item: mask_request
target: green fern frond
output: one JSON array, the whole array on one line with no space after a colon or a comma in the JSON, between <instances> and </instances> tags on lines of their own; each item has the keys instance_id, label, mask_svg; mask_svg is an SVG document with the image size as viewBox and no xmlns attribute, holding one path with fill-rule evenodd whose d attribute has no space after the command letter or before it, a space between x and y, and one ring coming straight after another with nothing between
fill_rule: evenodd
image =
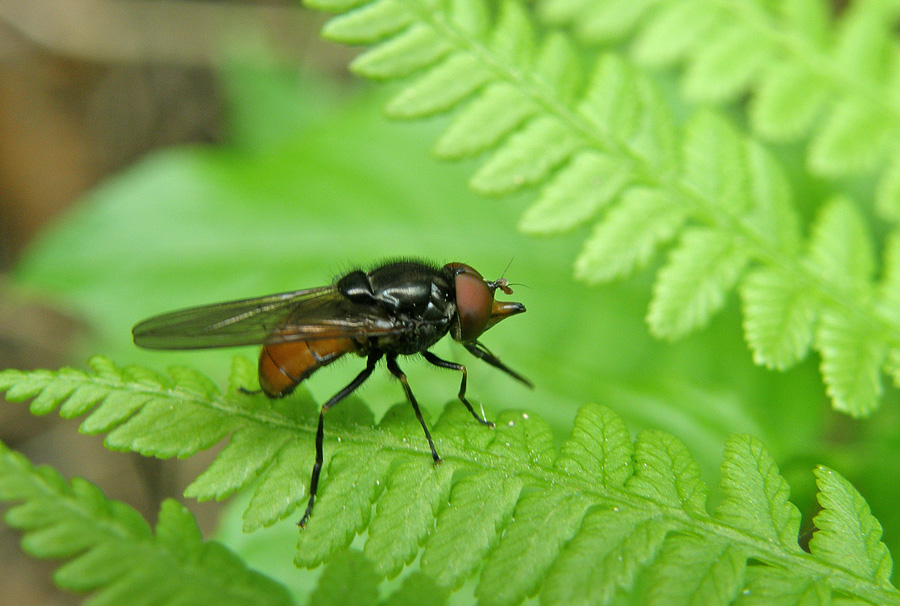
<instances>
[{"instance_id":1,"label":"green fern frond","mask_svg":"<svg viewBox=\"0 0 900 606\"><path fill-rule=\"evenodd\" d=\"M644 431L633 442L621 418L605 407L590 405L578 412L572 434L557 453L548 424L525 413L501 413L495 431L476 425L462 405L450 404L432 433L445 462L435 468L409 405L393 407L376 429L369 414L350 401L336 409L326 432L328 457L317 506L306 530L300 532L296 563L308 567L339 558L357 534L367 533L363 553L376 580L394 576L419 555L422 572L446 592L472 580L482 605L512 606L539 592L546 603L608 603L620 592L640 591L646 604L727 604L761 595L783 597L801 590L828 598L833 594L879 604L900 604L900 593L890 584L891 558L880 539L881 529L859 493L830 470L818 470L821 511L816 521L820 529L807 554L798 547L799 512L788 500L788 487L766 449L754 438L737 435L728 441L722 466L721 502L711 514L699 467L682 443L666 432ZM106 423L108 432L122 436L115 446L172 456L194 451L206 441L193 438L193 433L231 433L230 443L187 492L201 498L221 497L243 487L255 490L244 517L247 531L293 512L304 495L318 415L305 398L272 401L236 393L220 394L198 373L178 369L165 378L139 368L119 369L104 359L94 359L92 374L69 370L0 373L0 387L18 399L29 399L39 412L68 407L90 389L94 410L78 406L88 417L119 408L117 424ZM82 530L32 504L11 516L14 526L53 527L26 540L32 551L48 555L72 555L93 545ZM67 488L57 480L41 480L52 501L83 500L96 509L95 492ZM184 520L153 538L132 512L122 519L142 531L128 531L138 539L180 544ZM6 498L35 499L19 479L0 484ZM174 448L160 431L178 431L185 448ZM234 375L246 378L251 362L238 358ZM63 536L69 552L57 552Z\"/></svg>"},{"instance_id":2,"label":"green fern frond","mask_svg":"<svg viewBox=\"0 0 900 606\"><path fill-rule=\"evenodd\" d=\"M50 468L33 466L26 458L0 444L0 501L19 502L4 514L7 524L24 532L22 547L27 553L40 558L64 558L69 560L57 570L53 580L63 589L80 592L93 592L90 603L98 606L138 602L149 605L186 604L285 605L294 603L284 587L259 573L247 569L237 556L219 543L203 541L195 520L188 510L175 501L169 500L163 503L154 533L135 510L122 503L106 499L97 487L79 478L68 482Z\"/></svg>"},{"instance_id":3,"label":"green fern frond","mask_svg":"<svg viewBox=\"0 0 900 606\"><path fill-rule=\"evenodd\" d=\"M898 149L892 143L900 130L900 113L897 108L899 77L893 38L900 15L896 5L875 0L851 3L836 20L831 17L829 3L815 0L794 0L772 3L755 0L722 3L715 0L644 0L630 3L619 0L544 0L538 7L544 23L569 26L578 39L589 45L619 43L631 39L630 54L637 62L650 67L683 65L682 91L689 100L704 103L729 103L751 93L750 122L756 132L769 140L786 141L809 135L813 138L808 154L809 168L822 175L844 175L875 168L885 157L895 158Z\"/></svg>"},{"instance_id":4,"label":"green fern frond","mask_svg":"<svg viewBox=\"0 0 900 606\"><path fill-rule=\"evenodd\" d=\"M661 247L673 239L676 247L658 275L648 317L653 333L675 339L705 325L738 287L744 298L746 337L758 364L783 369L806 356L810 345L823 355L822 373L836 408L855 416L868 415L879 402L881 372L894 374L900 348L900 321L873 282L876 268L871 234L852 202L844 199L825 204L805 244L790 185L776 157L711 110L690 115L681 133L657 84L613 51L592 56L563 33L543 33L521 3L507 0L495 12L481 0L379 0L372 3L348 2L324 34L343 40L375 44L356 61L369 76L406 78L387 112L401 118L443 113L463 105L437 146L440 156L485 155L470 184L484 194L506 194L528 186L540 188L537 201L524 215L519 226L534 234L558 233L595 218L597 223L575 264L576 277L593 282L622 278L651 261ZM843 73L854 57L868 64L845 75L858 79L884 72L871 66L884 58L876 35L871 41L861 34L894 14L863 1L843 15L840 33L829 39L830 24L808 0L793 0L782 7L756 5L753 0L724 4L707 0L650 0L636 3L614 28L624 35L628 26L638 33L634 54L646 62L688 62L691 87L706 100L740 93L771 71L761 65L775 63L782 88L804 78L782 67L789 53L801 53L803 70L813 70L817 78ZM594 2L555 0L538 5L543 18L598 29L598 16L623 8L617 0ZM846 143L821 143L842 136L826 125L812 149L840 148L824 155L836 168L848 163L834 155L856 153ZM900 190L900 171L889 169L880 188L879 206L888 216ZM890 133L893 122L878 112L854 108L866 120L877 119L880 132ZM815 53L833 53L832 62L844 67L833 72L816 68ZM792 44L776 25L785 22L803 33ZM862 326L864 338L854 345L837 333L850 335ZM852 142L869 150L880 148L863 135ZM416 49L417 69L411 72L406 48ZM849 368L841 363L862 352L866 354ZM797 110L799 115L815 115L811 106ZM829 107L832 118L842 113L837 104ZM827 92L841 83L826 81Z\"/></svg>"}]
</instances>

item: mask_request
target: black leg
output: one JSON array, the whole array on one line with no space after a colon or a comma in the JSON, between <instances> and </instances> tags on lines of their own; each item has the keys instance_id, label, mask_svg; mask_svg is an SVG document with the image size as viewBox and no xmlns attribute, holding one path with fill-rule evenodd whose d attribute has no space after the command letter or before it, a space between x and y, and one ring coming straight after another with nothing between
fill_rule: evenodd
<instances>
[{"instance_id":1,"label":"black leg","mask_svg":"<svg viewBox=\"0 0 900 606\"><path fill-rule=\"evenodd\" d=\"M467 371L464 365L444 360L429 351L423 351L423 356L426 360L436 366L443 368L460 371L462 374L462 378L458 397L468 409L475 419L482 424L492 428L496 425L485 418L479 416L465 397L467 382Z\"/></svg>"},{"instance_id":2,"label":"black leg","mask_svg":"<svg viewBox=\"0 0 900 606\"><path fill-rule=\"evenodd\" d=\"M440 464L442 460L437 453L432 440L430 433L424 420L417 402L409 386L406 375L399 367L396 362L396 356L389 356L386 358L388 370L401 381L407 396L423 429L432 453L435 464Z\"/></svg>"},{"instance_id":3,"label":"black leg","mask_svg":"<svg viewBox=\"0 0 900 606\"><path fill-rule=\"evenodd\" d=\"M515 379L521 382L530 388L533 388L533 384L521 375L511 369L504 364L481 343L477 341L463 344L470 353L508 374Z\"/></svg>"},{"instance_id":4,"label":"black leg","mask_svg":"<svg viewBox=\"0 0 900 606\"><path fill-rule=\"evenodd\" d=\"M310 483L310 495L307 508L298 525L304 529L311 514L317 492L317 488L323 461L324 417L325 412L355 391L372 373L381 354L369 356L366 367L357 377L325 403L321 407L316 436L316 456Z\"/></svg>"}]
</instances>

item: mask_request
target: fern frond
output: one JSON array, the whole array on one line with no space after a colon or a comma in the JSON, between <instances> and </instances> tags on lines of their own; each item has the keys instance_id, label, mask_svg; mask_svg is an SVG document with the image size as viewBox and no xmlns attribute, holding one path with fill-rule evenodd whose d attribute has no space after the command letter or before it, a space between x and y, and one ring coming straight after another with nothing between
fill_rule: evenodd
<instances>
[{"instance_id":1,"label":"fern frond","mask_svg":"<svg viewBox=\"0 0 900 606\"><path fill-rule=\"evenodd\" d=\"M135 510L122 503L108 500L97 487L79 478L68 482L50 468L33 466L26 458L0 444L0 501L19 502L6 512L5 519L9 525L24 532L22 544L24 550L35 557L69 559L55 572L54 581L65 590L95 593L89 602L95 605L133 603L152 605L181 604L287 605L294 602L284 587L245 566L237 556L219 543L203 541L195 520L186 508L171 499L163 503L154 533Z\"/></svg>"},{"instance_id":2,"label":"fern frond","mask_svg":"<svg viewBox=\"0 0 900 606\"><path fill-rule=\"evenodd\" d=\"M900 350L900 322L874 286L873 239L851 200L826 203L805 245L788 181L778 161L759 143L743 135L718 114L704 109L689 117L679 146L679 130L657 85L616 53L578 55L574 41L559 33L544 35L518 2L507 0L495 13L479 0L389 2L396 28L378 21L375 36L363 17L383 2L361 3L339 19L341 39L374 42L375 46L358 60L364 66L377 59L377 75L409 76L387 110L400 118L430 115L464 105L436 147L443 157L461 157L484 152L484 162L472 178L472 187L485 194L506 194L530 185L541 188L537 202L526 212L519 226L531 233L557 233L598 217L598 222L575 264L576 276L594 283L624 277L647 263L670 239L677 242L655 285L648 321L654 334L675 339L705 325L738 286L744 296L746 336L758 363L782 369L807 356L810 344L824 355L851 355L848 342L835 349L834 330L820 330L821 317L838 321L832 328L848 334L863 324L878 340L858 345L869 350L864 362L837 371L837 363L825 362L821 371L837 408L855 415L867 415L879 401L881 371L895 372L894 354L885 357L879 352ZM786 71L777 59L799 52L803 70L809 70L816 52L832 52L843 67L853 56L869 62L854 78L874 73L870 63L884 59L859 32L888 15L864 2L843 17L845 31L829 41L827 24L806 1L789 2L782 8L755 6L753 0L723 5L709 0L637 2L624 21L637 28L636 56L664 63L688 60L694 89L737 94L770 70L760 66L774 57L782 94L787 82L803 81L794 68ZM593 17L621 4L615 0L592 2L556 0L540 5L540 13L558 23L597 23ZM784 20L818 44L785 50L784 34L769 31ZM880 208L893 209L900 179L889 170L880 189ZM419 70L410 72L406 55L397 48L416 48ZM891 121L866 109L865 120L876 115L881 131L891 133ZM871 138L861 137L852 143L873 150ZM798 116L814 115L813 104L798 110ZM844 143L835 143L842 153L856 153ZM743 20L753 27L734 29Z\"/></svg>"},{"instance_id":3,"label":"fern frond","mask_svg":"<svg viewBox=\"0 0 900 606\"><path fill-rule=\"evenodd\" d=\"M834 472L818 472L823 510L816 519L821 533L807 554L796 545L800 514L788 500L788 486L759 440L739 435L728 440L722 471L721 502L711 514L699 467L682 443L665 432L645 431L633 442L620 418L607 408L590 405L579 411L572 434L557 453L548 424L525 413L501 413L495 431L476 425L458 402L448 406L432 434L445 463L435 467L409 406L393 407L376 429L363 409L357 414L349 401L344 416L327 425L327 460L317 506L307 530L300 532L296 563L309 566L338 559L357 534L367 534L363 550L374 579L394 576L419 555L422 571L447 591L473 580L481 604L512 606L539 592L550 605L577 602L608 603L620 592L641 591L646 603L685 604L728 604L751 588L768 597L804 590L828 598L838 595L879 604L900 604L900 594L889 582L891 559L880 539L881 529L858 493ZM164 378L140 369L119 369L104 360L94 360L95 373L6 371L0 374L2 388L20 399L33 398L41 412L66 405L82 388L105 389L107 394L95 401L95 412L115 406L123 408L111 435L138 419L146 433L143 441L119 442L117 446L167 454L188 452L200 443L187 435L195 428L212 425L215 418L232 432L232 441L188 492L204 498L226 495L256 478L255 492L244 518L248 530L290 514L303 494L306 469L313 447L317 414L304 398L272 401L238 394L218 394L197 372L177 371ZM79 550L89 546L81 532L66 526L30 540L37 551L63 534ZM156 427L171 430L177 418L187 448L159 448ZM5 485L7 498L29 498L14 481ZM245 378L250 362L237 359L235 375ZM42 513L17 518L56 522ZM111 393L128 395L111 405ZM168 413L155 403L168 400Z\"/></svg>"},{"instance_id":4,"label":"fern frond","mask_svg":"<svg viewBox=\"0 0 900 606\"><path fill-rule=\"evenodd\" d=\"M795 140L808 135L814 137L808 152L809 168L823 175L845 175L875 168L881 160L898 156L895 141L900 130L900 112L897 108L898 82L893 34L900 16L896 5L875 0L853 3L834 21L825 2L798 0L774 3L751 0L723 3L713 0L647 0L631 3L614 0L590 1L545 0L538 11L546 23L569 26L578 39L588 44L607 44L631 38L631 56L640 63L651 67L683 65L682 91L689 100L706 103L726 103L751 94L750 123L758 134L773 141Z\"/></svg>"},{"instance_id":5,"label":"fern frond","mask_svg":"<svg viewBox=\"0 0 900 606\"><path fill-rule=\"evenodd\" d=\"M307 431L310 416L316 414L312 401L301 393L297 397L271 402L237 393L223 395L207 377L191 369L173 367L166 376L140 367L117 367L106 358L96 357L90 361L92 372L69 369L27 372L11 370L0 372L0 389L10 401L30 400L33 414L46 414L56 409L64 416L87 415L79 430L89 434L107 433L105 444L113 450L127 450L161 458L189 456L213 445L230 435L230 442L217 459L185 492L199 499L223 498L255 481L255 492L244 518L248 530L273 523L293 510L306 491L306 481L296 474L297 465L312 466L312 450L300 448L293 438L301 418ZM250 364L245 358L235 358L234 374L247 377ZM284 490L286 484L293 486L294 490Z\"/></svg>"}]
</instances>

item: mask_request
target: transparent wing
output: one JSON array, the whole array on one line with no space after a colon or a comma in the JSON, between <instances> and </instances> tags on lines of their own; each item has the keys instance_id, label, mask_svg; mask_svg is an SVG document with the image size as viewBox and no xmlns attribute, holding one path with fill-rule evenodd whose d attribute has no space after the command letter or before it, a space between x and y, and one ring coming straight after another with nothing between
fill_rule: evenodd
<instances>
[{"instance_id":1,"label":"transparent wing","mask_svg":"<svg viewBox=\"0 0 900 606\"><path fill-rule=\"evenodd\" d=\"M152 317L137 324L132 330L135 344L141 347L153 349L198 349L346 337L353 338L401 332L406 328L375 306L355 303L345 298L332 286L324 287L189 308Z\"/></svg>"}]
</instances>

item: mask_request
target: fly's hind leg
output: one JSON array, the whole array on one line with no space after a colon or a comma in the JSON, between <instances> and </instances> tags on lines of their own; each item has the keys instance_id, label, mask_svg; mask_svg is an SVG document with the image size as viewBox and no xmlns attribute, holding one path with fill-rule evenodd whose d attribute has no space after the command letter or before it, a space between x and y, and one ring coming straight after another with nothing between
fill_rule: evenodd
<instances>
[{"instance_id":1,"label":"fly's hind leg","mask_svg":"<svg viewBox=\"0 0 900 606\"><path fill-rule=\"evenodd\" d=\"M396 360L396 356L388 356L386 359L388 369L402 384L406 394L423 429L432 453L434 464L436 465L442 462L442 460L437 453L432 438L422 415L416 399L413 394L409 385L405 374L398 366Z\"/></svg>"},{"instance_id":2,"label":"fly's hind leg","mask_svg":"<svg viewBox=\"0 0 900 606\"><path fill-rule=\"evenodd\" d=\"M316 436L316 455L310 482L310 495L307 508L298 525L304 529L312 511L316 496L318 483L323 462L324 416L325 412L345 398L362 385L372 373L381 354L369 356L366 367L346 386L321 406Z\"/></svg>"},{"instance_id":3,"label":"fly's hind leg","mask_svg":"<svg viewBox=\"0 0 900 606\"><path fill-rule=\"evenodd\" d=\"M424 351L423 356L427 361L434 365L439 367L458 371L462 373L462 378L458 397L477 421L491 428L495 427L494 423L486 420L483 416L479 416L474 409L465 396L467 384L467 371L464 365L444 360L429 351Z\"/></svg>"}]
</instances>

